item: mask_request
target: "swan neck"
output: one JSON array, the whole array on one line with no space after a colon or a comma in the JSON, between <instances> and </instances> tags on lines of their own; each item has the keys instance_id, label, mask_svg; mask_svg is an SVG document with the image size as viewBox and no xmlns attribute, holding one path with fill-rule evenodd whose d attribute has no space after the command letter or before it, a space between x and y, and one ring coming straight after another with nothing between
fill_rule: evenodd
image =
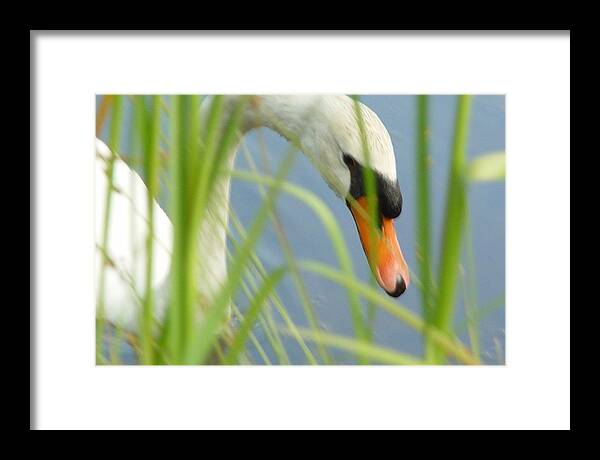
<instances>
[{"instance_id":1,"label":"swan neck","mask_svg":"<svg viewBox=\"0 0 600 460\"><path fill-rule=\"evenodd\" d=\"M199 275L199 285L206 301L210 302L227 277L227 233L231 179L231 173L222 173L216 180L211 191L211 199L200 227L197 247L200 266ZM239 131L235 140L227 151L222 153L227 156L223 160L223 171L232 171L237 153L244 136L252 129L262 127L270 128L289 140L300 132L302 122L298 115L301 111L298 106L305 105L309 98L304 98L281 96L252 96L243 113ZM241 96L225 96L222 119L225 124L230 118ZM208 99L202 105L201 119L207 120L212 100Z\"/></svg>"}]
</instances>

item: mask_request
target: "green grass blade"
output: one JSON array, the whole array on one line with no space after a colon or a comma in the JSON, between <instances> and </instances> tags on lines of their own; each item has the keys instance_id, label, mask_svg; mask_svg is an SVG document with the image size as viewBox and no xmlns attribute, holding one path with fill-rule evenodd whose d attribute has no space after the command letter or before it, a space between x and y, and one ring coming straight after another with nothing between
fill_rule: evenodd
<instances>
[{"instance_id":1,"label":"green grass blade","mask_svg":"<svg viewBox=\"0 0 600 460\"><path fill-rule=\"evenodd\" d=\"M154 247L154 204L159 192L158 170L159 166L160 101L158 96L153 96L151 100L150 113L146 114L144 100L139 98L137 110L140 114L140 126L143 139L143 161L147 187L147 209L148 225L146 241L146 280L142 316L141 314L140 342L142 354L141 359L144 364L150 364L154 362L153 351L153 307L154 301L152 279L154 263L153 259Z\"/></svg>"},{"instance_id":2,"label":"green grass blade","mask_svg":"<svg viewBox=\"0 0 600 460\"><path fill-rule=\"evenodd\" d=\"M415 365L424 364L422 360L410 355L402 353L379 346L366 341L341 336L307 329L300 329L300 333L305 339L317 342L321 342L326 345L341 349L364 357L370 361L383 364L402 365ZM283 330L284 334L289 334L289 331Z\"/></svg>"},{"instance_id":3,"label":"green grass blade","mask_svg":"<svg viewBox=\"0 0 600 460\"><path fill-rule=\"evenodd\" d=\"M171 267L171 278L172 282L170 304L167 313L167 319L165 325L165 352L169 359L176 363L180 360L183 316L183 310L185 310L186 294L189 282L185 258L187 235L185 196L186 188L186 171L185 136L181 128L185 116L182 96L174 96L172 100L171 129L171 165L173 189L171 205L174 234Z\"/></svg>"},{"instance_id":4,"label":"green grass blade","mask_svg":"<svg viewBox=\"0 0 600 460\"><path fill-rule=\"evenodd\" d=\"M419 269L419 276L421 283L421 300L423 313L427 324L432 324L432 309L434 294L433 276L432 271L431 240L430 227L431 229L430 206L431 201L430 192L430 170L428 112L429 100L428 96L420 95L417 99L416 168L416 252ZM434 345L426 331L424 337L425 358L429 360L433 358Z\"/></svg>"},{"instance_id":5,"label":"green grass blade","mask_svg":"<svg viewBox=\"0 0 600 460\"><path fill-rule=\"evenodd\" d=\"M165 344L168 359L175 363L182 363L185 348L191 339L193 328L196 294L196 240L197 230L192 224L191 211L196 204L197 197L191 192L192 180L197 171L190 166L199 166L194 156L198 154L197 124L199 120L199 96L174 96L172 100L171 125L171 168L173 177L172 204L173 226L174 230L171 269L171 302L167 312L164 337L160 342Z\"/></svg>"},{"instance_id":6,"label":"green grass blade","mask_svg":"<svg viewBox=\"0 0 600 460\"><path fill-rule=\"evenodd\" d=\"M445 220L441 246L442 250L439 268L439 289L434 322L439 329L451 335L452 329L452 323L461 250L461 244L464 228L466 197L466 182L467 148L471 102L472 96L463 95L458 97L455 125L455 129L450 172L448 186ZM443 354L436 354L436 362L444 362Z\"/></svg>"},{"instance_id":7,"label":"green grass blade","mask_svg":"<svg viewBox=\"0 0 600 460\"><path fill-rule=\"evenodd\" d=\"M105 304L105 286L106 268L109 262L107 256L109 250L108 245L110 222L112 197L114 178L114 164L116 157L116 153L119 148L122 125L123 105L123 101L121 96L112 96L112 115L109 138L109 147L111 152L111 156L107 163L107 186L105 200L105 206L103 215L102 244L101 250L102 254L102 264L99 275L98 304L98 311L96 323L96 353L97 359L102 353L102 346L105 324L104 314Z\"/></svg>"}]
</instances>

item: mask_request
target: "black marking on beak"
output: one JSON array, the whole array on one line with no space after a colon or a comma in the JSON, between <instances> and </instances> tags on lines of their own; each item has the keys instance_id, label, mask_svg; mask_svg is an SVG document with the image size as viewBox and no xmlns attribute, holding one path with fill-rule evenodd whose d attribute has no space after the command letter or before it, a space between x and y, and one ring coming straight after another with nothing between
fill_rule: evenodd
<instances>
[{"instance_id":1,"label":"black marking on beak","mask_svg":"<svg viewBox=\"0 0 600 460\"><path fill-rule=\"evenodd\" d=\"M401 214L403 202L401 191L397 180L394 182L384 177L377 171L371 170L376 180L376 188L378 203L380 214L387 218L396 218ZM355 199L366 196L366 191L364 181L364 166L359 163L350 155L345 154L343 156L344 162L350 171L351 179L350 189L349 193Z\"/></svg>"},{"instance_id":2,"label":"black marking on beak","mask_svg":"<svg viewBox=\"0 0 600 460\"><path fill-rule=\"evenodd\" d=\"M399 275L396 281L396 287L394 291L392 292L388 292L389 295L393 297L398 297L403 294L406 290L407 287L405 282L403 278Z\"/></svg>"}]
</instances>

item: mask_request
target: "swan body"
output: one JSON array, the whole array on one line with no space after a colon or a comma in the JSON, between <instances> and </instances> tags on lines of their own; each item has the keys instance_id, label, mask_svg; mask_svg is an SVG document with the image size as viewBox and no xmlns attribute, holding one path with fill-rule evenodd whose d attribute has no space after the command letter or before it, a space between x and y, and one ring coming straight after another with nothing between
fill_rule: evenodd
<instances>
[{"instance_id":1,"label":"swan body","mask_svg":"<svg viewBox=\"0 0 600 460\"><path fill-rule=\"evenodd\" d=\"M392 220L400 214L402 199L396 176L396 163L390 136L377 115L364 105L360 106L369 156L365 157L357 120L355 102L347 96L273 96L253 96L252 103L244 112L239 139L251 129L264 126L274 130L288 139L292 136L300 142L300 147L336 195L345 200L353 214L367 258L380 285L391 295L400 295L409 283L408 269L397 242ZM101 272L104 254L106 258L103 314L107 320L131 331L136 331L146 280L146 236L148 228L147 209L147 188L140 176L134 171L114 151L113 188L106 246L102 241L106 193L108 185L107 163L113 154L103 142L96 138L96 216L95 229L97 274ZM209 304L227 276L226 259L226 231L229 203L230 176L217 179L198 233L199 293L201 301ZM152 283L154 294L154 315L157 321L163 321L169 298L171 249L173 244L173 226L167 215L157 202L153 200L154 218L154 245ZM366 167L371 168L377 178L377 190L382 224L380 238L376 243L377 255L372 255L369 231L358 207L366 207L362 170ZM226 167L233 168L237 145L227 153ZM226 96L224 110L232 110L238 96ZM207 112L210 102L207 97L200 110Z\"/></svg>"},{"instance_id":2,"label":"swan body","mask_svg":"<svg viewBox=\"0 0 600 460\"><path fill-rule=\"evenodd\" d=\"M130 330L135 330L139 306L145 292L147 256L146 249L146 239L148 230L147 217L147 188L140 176L117 156L114 160L113 173L113 188L108 233L109 239L105 249L108 262L105 273L104 290L104 316L112 322ZM171 221L157 202L153 202L154 211L154 231L152 284L156 299L155 305L157 318L162 320L167 303L168 283L173 235L173 227ZM102 268L103 252L102 238L104 227L104 212L108 183L106 171L111 153L107 145L96 138L95 181L95 227L96 255L95 259L96 273L100 274Z\"/></svg>"}]
</instances>

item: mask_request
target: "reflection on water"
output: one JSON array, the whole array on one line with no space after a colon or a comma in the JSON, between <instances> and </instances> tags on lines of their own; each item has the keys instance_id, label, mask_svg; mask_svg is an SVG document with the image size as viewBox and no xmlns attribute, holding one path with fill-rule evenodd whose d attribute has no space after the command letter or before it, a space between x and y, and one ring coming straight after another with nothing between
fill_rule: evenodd
<instances>
[{"instance_id":1,"label":"reflection on water","mask_svg":"<svg viewBox=\"0 0 600 460\"><path fill-rule=\"evenodd\" d=\"M477 305L480 310L480 336L483 359L488 363L504 363L505 314L504 303L505 267L505 183L472 184L469 195L476 273ZM397 235L410 268L416 271L415 240L414 178L415 134L415 98L411 96L364 96L360 99L375 111L389 130L396 154L398 177L404 198L403 212L396 224ZM433 249L439 255L449 156L452 141L453 121L456 98L452 96L435 96L431 98L430 119L432 225ZM283 193L276 208L295 256L300 259L314 259L337 266L334 253L317 217L307 208ZM288 179L312 190L330 207L344 234L357 277L368 282L370 273L352 218L343 202L336 197L304 156L299 156ZM469 148L469 157L505 148L505 113L504 96L476 96L473 101ZM342 288L315 275L304 274L306 287L322 326L330 332L345 335L353 335L346 294ZM388 315L378 312L375 323L375 339L377 343L409 353L419 354L423 351L421 336ZM266 128L248 134L245 141L257 163L261 163L259 152L266 145L270 167L276 169L287 142ZM232 206L244 225L251 223L261 203L260 193L255 185L234 181L231 192ZM285 263L273 227L268 225L257 247L258 254L268 270ZM287 277L277 290L292 319L298 325L308 325L302 306L291 279ZM462 286L457 297L455 324L462 339L467 341ZM420 296L413 285L398 301L420 315ZM304 363L303 352L292 341L286 343L292 363ZM250 169L241 153L235 161L238 169ZM334 353L337 361L352 362L352 358L342 353ZM243 310L247 301L240 296L235 303ZM266 338L257 330L257 338L266 345Z\"/></svg>"}]
</instances>

